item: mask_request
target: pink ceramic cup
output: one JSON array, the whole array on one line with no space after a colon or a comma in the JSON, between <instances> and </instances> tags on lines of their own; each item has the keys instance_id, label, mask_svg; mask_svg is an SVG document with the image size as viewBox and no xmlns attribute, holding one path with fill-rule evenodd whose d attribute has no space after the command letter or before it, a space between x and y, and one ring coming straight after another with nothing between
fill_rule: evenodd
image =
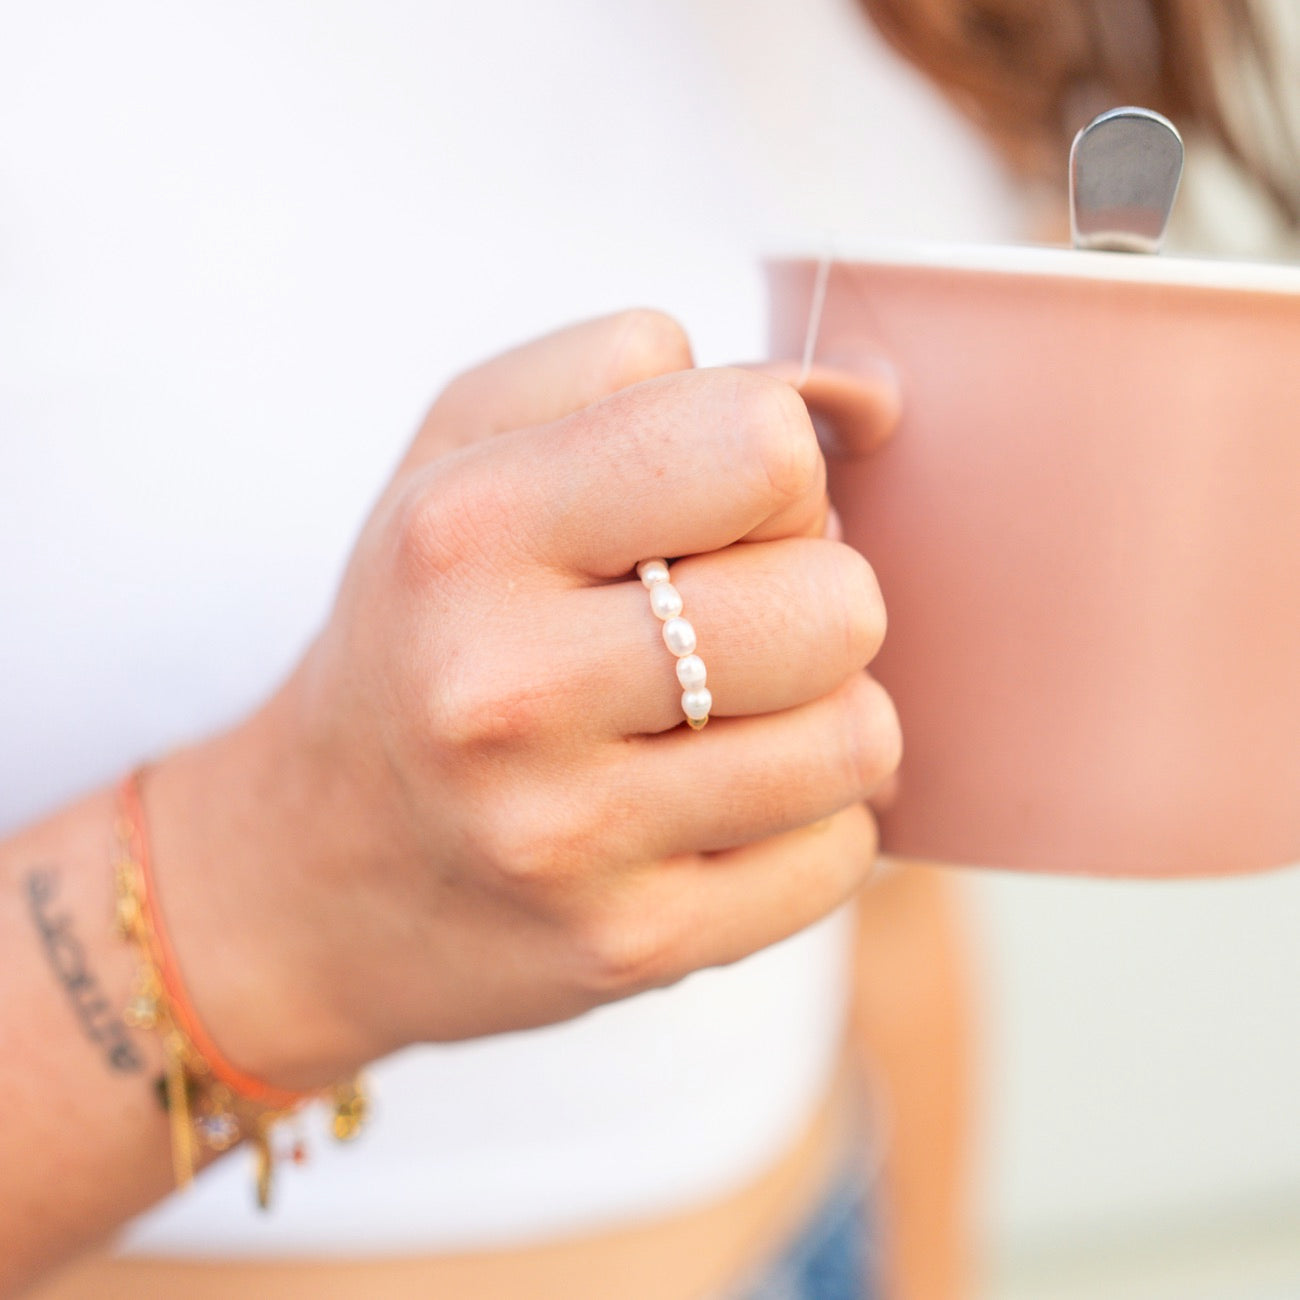
<instances>
[{"instance_id":1,"label":"pink ceramic cup","mask_svg":"<svg viewBox=\"0 0 1300 1300\"><path fill-rule=\"evenodd\" d=\"M874 353L896 365L903 387L903 415L893 438L869 457L829 458L832 495L851 541L876 567L889 613L889 635L874 670L893 695L902 721L905 749L898 797L880 819L887 852L932 860L1040 870L1141 875L1241 872L1300 861L1300 269L1063 250L916 248L835 263L828 278L815 355L831 367ZM809 259L771 262L774 356L802 355L818 266ZM821 381L815 370L804 392L816 412Z\"/></svg>"}]
</instances>

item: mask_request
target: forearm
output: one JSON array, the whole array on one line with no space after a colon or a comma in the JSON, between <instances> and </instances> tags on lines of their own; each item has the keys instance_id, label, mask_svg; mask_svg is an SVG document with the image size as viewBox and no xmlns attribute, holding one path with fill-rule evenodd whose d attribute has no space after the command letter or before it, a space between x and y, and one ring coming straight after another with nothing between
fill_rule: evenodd
<instances>
[{"instance_id":1,"label":"forearm","mask_svg":"<svg viewBox=\"0 0 1300 1300\"><path fill-rule=\"evenodd\" d=\"M946 871L907 865L866 890L861 898L855 982L855 1046L882 1110L884 1154L876 1204L881 1218L881 1264L887 1300L959 1300L973 1291L968 1183L972 1113L972 1043L970 979L956 891Z\"/></svg>"},{"instance_id":2,"label":"forearm","mask_svg":"<svg viewBox=\"0 0 1300 1300\"><path fill-rule=\"evenodd\" d=\"M115 868L122 814L115 791L93 793L0 845L0 949L5 953L6 987L0 1006L0 1086L6 1101L0 1146L0 1296L97 1242L169 1191L173 1184L172 1135L160 1093L165 1057L160 1033L128 1026L123 1016L137 986L144 956L116 928ZM284 916L267 864L275 856L295 810L269 797L267 769L275 767L282 795L298 784L281 750L268 741L265 710L237 729L177 754L150 770L145 790L146 823L153 846L155 905L168 923L190 999L204 1028L255 1076L295 1087L293 1072L305 1059L324 1077L329 1053L300 1051L303 1036L285 1032L284 989L269 976L274 947L252 915ZM213 1157L201 1143L191 1147L198 1164ZM302 1015L294 1029L314 1028L311 1016ZM278 1035L283 1050L266 1049Z\"/></svg>"},{"instance_id":3,"label":"forearm","mask_svg":"<svg viewBox=\"0 0 1300 1300\"><path fill-rule=\"evenodd\" d=\"M162 1066L161 1046L153 1036L128 1028L122 1015L132 990L137 959L115 932L111 846L114 822L113 795L101 791L0 845L0 945L5 955L5 995L0 1005L0 1091L5 1099L0 1152L0 1295L92 1244L167 1192L171 1179L167 1122L153 1088Z\"/></svg>"}]
</instances>

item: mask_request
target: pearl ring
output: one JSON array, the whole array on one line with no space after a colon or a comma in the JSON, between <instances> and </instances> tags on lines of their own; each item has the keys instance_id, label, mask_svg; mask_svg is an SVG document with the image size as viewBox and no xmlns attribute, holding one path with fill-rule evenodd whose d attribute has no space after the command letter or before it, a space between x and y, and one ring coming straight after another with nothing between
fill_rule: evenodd
<instances>
[{"instance_id":1,"label":"pearl ring","mask_svg":"<svg viewBox=\"0 0 1300 1300\"><path fill-rule=\"evenodd\" d=\"M661 558L642 560L636 567L637 575L649 593L652 612L662 621L663 640L676 659L676 674L683 691L681 705L690 727L698 732L707 724L712 704L712 695L706 685L707 673L703 661L696 653L697 638L692 624L682 616L683 602L680 594L670 581L668 564Z\"/></svg>"}]
</instances>

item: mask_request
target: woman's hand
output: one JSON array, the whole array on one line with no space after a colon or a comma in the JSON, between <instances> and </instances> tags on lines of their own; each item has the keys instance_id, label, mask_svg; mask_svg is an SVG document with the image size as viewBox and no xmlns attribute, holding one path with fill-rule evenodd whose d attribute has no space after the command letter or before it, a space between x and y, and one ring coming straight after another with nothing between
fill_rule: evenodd
<instances>
[{"instance_id":1,"label":"woman's hand","mask_svg":"<svg viewBox=\"0 0 1300 1300\"><path fill-rule=\"evenodd\" d=\"M329 623L285 688L243 728L159 765L148 786L160 896L198 1011L232 1059L286 1085L310 1086L411 1041L456 1039L546 1023L751 953L813 922L853 893L875 858L874 828L862 802L895 768L901 741L886 695L863 671L882 640L886 616L869 566L849 548L827 539L823 461L803 402L787 383L741 370L694 371L682 331L660 315L639 311L577 327L512 352L456 380L438 402L362 533ZM684 726L674 664L633 566L648 556L684 557L671 567L709 672L713 720L698 734Z\"/></svg>"}]
</instances>

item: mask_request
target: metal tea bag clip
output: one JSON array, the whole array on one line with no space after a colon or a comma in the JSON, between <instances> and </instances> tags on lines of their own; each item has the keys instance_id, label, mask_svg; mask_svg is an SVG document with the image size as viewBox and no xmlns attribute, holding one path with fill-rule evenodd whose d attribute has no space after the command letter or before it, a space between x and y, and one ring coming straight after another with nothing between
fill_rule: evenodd
<instances>
[{"instance_id":1,"label":"metal tea bag clip","mask_svg":"<svg viewBox=\"0 0 1300 1300\"><path fill-rule=\"evenodd\" d=\"M1183 142L1175 126L1160 114L1138 107L1121 107L1102 114L1079 132L1073 143L1070 158L1070 203L1073 244L1075 248L1146 253L1158 252L1180 183L1184 158Z\"/></svg>"}]
</instances>

